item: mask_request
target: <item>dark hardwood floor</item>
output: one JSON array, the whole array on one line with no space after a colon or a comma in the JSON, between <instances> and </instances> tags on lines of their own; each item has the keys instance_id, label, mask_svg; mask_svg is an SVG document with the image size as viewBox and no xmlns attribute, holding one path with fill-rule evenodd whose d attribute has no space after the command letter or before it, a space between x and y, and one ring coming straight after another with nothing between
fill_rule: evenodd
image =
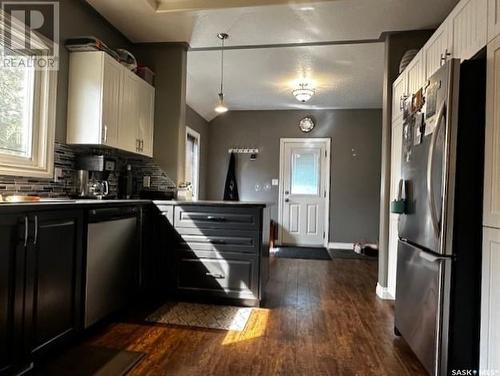
<instances>
[{"instance_id":1,"label":"dark hardwood floor","mask_svg":"<svg viewBox=\"0 0 500 376\"><path fill-rule=\"evenodd\" d=\"M153 325L142 322L136 318L107 325L87 341L91 344L143 352L147 354L144 360L132 371L132 375L361 375L424 375L425 371L403 340L393 335L393 305L389 302L378 299L375 294L377 263L372 261L336 259L332 261L273 259L270 280L267 287L267 298L264 306L253 313L245 331L240 333Z\"/></svg>"}]
</instances>

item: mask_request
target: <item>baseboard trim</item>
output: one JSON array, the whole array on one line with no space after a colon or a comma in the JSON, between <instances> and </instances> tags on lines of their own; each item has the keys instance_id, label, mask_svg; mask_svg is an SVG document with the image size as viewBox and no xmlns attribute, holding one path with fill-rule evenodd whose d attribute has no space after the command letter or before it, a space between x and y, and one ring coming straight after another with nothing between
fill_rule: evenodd
<instances>
[{"instance_id":1,"label":"baseboard trim","mask_svg":"<svg viewBox=\"0 0 500 376\"><path fill-rule=\"evenodd\" d=\"M378 282L376 288L376 293L378 297L384 300L395 300L395 299L389 291L387 287L382 287Z\"/></svg>"},{"instance_id":2,"label":"baseboard trim","mask_svg":"<svg viewBox=\"0 0 500 376\"><path fill-rule=\"evenodd\" d=\"M353 250L354 248L354 243L346 243L334 242L330 242L332 243L328 243L328 249L338 249Z\"/></svg>"}]
</instances>

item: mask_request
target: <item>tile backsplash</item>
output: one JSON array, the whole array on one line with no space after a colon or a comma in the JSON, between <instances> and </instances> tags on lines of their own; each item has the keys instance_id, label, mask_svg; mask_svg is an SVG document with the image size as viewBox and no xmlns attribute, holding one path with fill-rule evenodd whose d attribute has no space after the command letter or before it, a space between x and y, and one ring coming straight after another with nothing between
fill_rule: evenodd
<instances>
[{"instance_id":1,"label":"tile backsplash","mask_svg":"<svg viewBox=\"0 0 500 376\"><path fill-rule=\"evenodd\" d=\"M77 156L83 154L102 154L111 159L116 160L116 168L115 172L111 173L108 180L110 184L110 195L116 195L120 173L125 170L126 165L130 164L132 167L133 174L136 179L136 189L138 192L142 190L142 176L151 176L151 185L149 190L160 191L170 191L175 190L175 183L167 176L163 170L156 165L152 159L144 157L137 156L116 150L108 149L94 149L90 148L69 146L61 143L55 143L54 158L54 167L62 169L63 173L58 182L54 182L53 179L43 179L26 177L6 176L0 175L0 194L7 195L15 194L32 195L38 195L44 197L52 197L54 198L71 196L76 190L76 173L75 164Z\"/></svg>"}]
</instances>

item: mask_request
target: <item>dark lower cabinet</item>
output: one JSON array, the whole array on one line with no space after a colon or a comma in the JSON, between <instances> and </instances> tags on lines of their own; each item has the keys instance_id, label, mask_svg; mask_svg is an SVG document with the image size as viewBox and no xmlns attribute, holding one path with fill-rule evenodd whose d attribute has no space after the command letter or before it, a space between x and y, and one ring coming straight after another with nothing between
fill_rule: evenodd
<instances>
[{"instance_id":1,"label":"dark lower cabinet","mask_svg":"<svg viewBox=\"0 0 500 376\"><path fill-rule=\"evenodd\" d=\"M68 338L81 328L81 318L82 240L83 219L80 211L57 211L30 215L33 232L27 248L26 259L27 278L26 279L25 326L27 346L29 354L35 357Z\"/></svg>"},{"instance_id":2,"label":"dark lower cabinet","mask_svg":"<svg viewBox=\"0 0 500 376\"><path fill-rule=\"evenodd\" d=\"M0 218L0 374L10 374L15 372L22 363L23 359L23 315L25 272L24 274L25 258L24 235L25 229L24 218L16 215L2 215Z\"/></svg>"},{"instance_id":3,"label":"dark lower cabinet","mask_svg":"<svg viewBox=\"0 0 500 376\"><path fill-rule=\"evenodd\" d=\"M83 217L80 211L64 211L26 213L0 216L0 374L14 374L21 371L40 355L68 339L81 328L81 311L82 245Z\"/></svg>"},{"instance_id":4,"label":"dark lower cabinet","mask_svg":"<svg viewBox=\"0 0 500 376\"><path fill-rule=\"evenodd\" d=\"M163 280L161 284L170 285L170 291L178 298L198 299L205 301L222 301L245 305L259 305L263 297L263 286L267 281L267 270L269 261L268 210L264 205L250 205L207 203L178 203L174 204L156 203L160 214L157 222L159 238L158 248L159 258L158 264L163 272L163 276L169 276L169 280Z\"/></svg>"}]
</instances>

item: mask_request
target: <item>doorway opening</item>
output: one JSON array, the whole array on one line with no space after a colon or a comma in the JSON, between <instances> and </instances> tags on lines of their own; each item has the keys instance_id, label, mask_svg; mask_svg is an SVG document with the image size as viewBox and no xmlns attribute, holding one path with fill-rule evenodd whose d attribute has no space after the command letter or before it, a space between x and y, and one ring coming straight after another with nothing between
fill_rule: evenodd
<instances>
[{"instance_id":1,"label":"doorway opening","mask_svg":"<svg viewBox=\"0 0 500 376\"><path fill-rule=\"evenodd\" d=\"M281 138L280 143L280 163L279 208L278 218L279 224L278 241L280 245L307 247L327 247L329 236L330 190L330 156L331 140L327 138Z\"/></svg>"},{"instance_id":2,"label":"doorway opening","mask_svg":"<svg viewBox=\"0 0 500 376\"><path fill-rule=\"evenodd\" d=\"M199 187L200 165L200 134L189 127L186 127L186 142L185 171L185 182L191 183L192 189L193 199L198 201L199 197Z\"/></svg>"}]
</instances>

